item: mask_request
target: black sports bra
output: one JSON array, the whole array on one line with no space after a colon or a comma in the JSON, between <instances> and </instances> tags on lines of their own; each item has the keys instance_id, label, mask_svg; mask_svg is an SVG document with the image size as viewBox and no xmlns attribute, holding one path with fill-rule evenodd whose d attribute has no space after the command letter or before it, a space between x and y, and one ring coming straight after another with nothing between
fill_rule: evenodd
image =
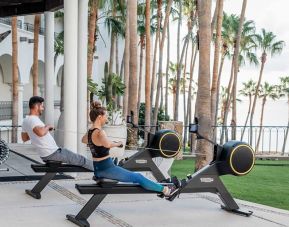
<instances>
[{"instance_id":1,"label":"black sports bra","mask_svg":"<svg viewBox=\"0 0 289 227\"><path fill-rule=\"evenodd\" d=\"M89 129L88 132L88 145L92 154L92 157L95 158L101 158L106 156L110 154L109 153L110 148L107 148L103 146L98 146L93 143L92 138L92 134L96 129L100 131L100 129L96 128L92 129Z\"/></svg>"}]
</instances>

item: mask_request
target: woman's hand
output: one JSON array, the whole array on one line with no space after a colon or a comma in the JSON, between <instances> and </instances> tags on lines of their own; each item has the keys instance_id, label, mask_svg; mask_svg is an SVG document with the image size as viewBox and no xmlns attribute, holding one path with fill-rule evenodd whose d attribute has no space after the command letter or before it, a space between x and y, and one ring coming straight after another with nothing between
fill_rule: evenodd
<instances>
[{"instance_id":1,"label":"woman's hand","mask_svg":"<svg viewBox=\"0 0 289 227\"><path fill-rule=\"evenodd\" d=\"M120 142L112 141L115 143L116 147L122 148L123 146L122 142Z\"/></svg>"}]
</instances>

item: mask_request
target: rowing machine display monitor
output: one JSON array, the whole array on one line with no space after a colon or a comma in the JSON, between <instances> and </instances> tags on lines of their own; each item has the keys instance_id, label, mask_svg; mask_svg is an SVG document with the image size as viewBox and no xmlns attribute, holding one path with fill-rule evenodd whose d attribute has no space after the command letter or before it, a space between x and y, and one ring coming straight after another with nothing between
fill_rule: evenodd
<instances>
[{"instance_id":1,"label":"rowing machine display monitor","mask_svg":"<svg viewBox=\"0 0 289 227\"><path fill-rule=\"evenodd\" d=\"M195 124L190 124L189 127L189 132L193 133L197 133L198 131L198 124L193 123Z\"/></svg>"},{"instance_id":2,"label":"rowing machine display monitor","mask_svg":"<svg viewBox=\"0 0 289 227\"><path fill-rule=\"evenodd\" d=\"M181 143L180 139L178 135L175 131L171 130L158 130L154 135L148 147L153 157L173 158L173 157L177 156L181 149Z\"/></svg>"}]
</instances>

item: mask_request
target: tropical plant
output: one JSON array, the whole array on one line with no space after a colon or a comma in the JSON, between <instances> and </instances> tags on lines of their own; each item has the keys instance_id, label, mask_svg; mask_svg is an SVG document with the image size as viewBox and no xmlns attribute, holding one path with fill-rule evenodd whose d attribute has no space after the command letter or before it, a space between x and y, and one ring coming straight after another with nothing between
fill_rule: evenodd
<instances>
[{"instance_id":1,"label":"tropical plant","mask_svg":"<svg viewBox=\"0 0 289 227\"><path fill-rule=\"evenodd\" d=\"M258 93L262 78L264 68L267 58L267 54L270 54L272 58L273 57L277 54L281 53L285 44L285 42L280 40L281 41L276 41L277 36L273 34L275 33L269 32L262 28L261 33L256 35L257 38L258 46L262 52L261 61L261 66L258 80L255 92L254 97L252 108L250 116L250 145L252 145L252 133L253 135L252 127L255 110Z\"/></svg>"}]
</instances>

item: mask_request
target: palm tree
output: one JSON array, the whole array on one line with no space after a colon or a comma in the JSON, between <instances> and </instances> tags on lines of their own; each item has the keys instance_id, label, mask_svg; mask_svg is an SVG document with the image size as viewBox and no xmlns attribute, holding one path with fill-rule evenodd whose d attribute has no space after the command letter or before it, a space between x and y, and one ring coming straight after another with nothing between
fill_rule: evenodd
<instances>
[{"instance_id":1,"label":"palm tree","mask_svg":"<svg viewBox=\"0 0 289 227\"><path fill-rule=\"evenodd\" d=\"M146 7L145 3L143 3L138 5L138 31L140 38L139 44L140 46L140 62L139 76L138 95L138 111L140 107L141 94L142 86L142 85L143 57L145 48L147 44L146 39L146 32L145 28L146 14L145 16L146 11ZM154 34L157 28L155 26L152 20L149 17L149 23L148 25L150 30L150 34Z\"/></svg>"},{"instance_id":2,"label":"palm tree","mask_svg":"<svg viewBox=\"0 0 289 227\"><path fill-rule=\"evenodd\" d=\"M99 0L90 0L89 3L89 10L88 29L88 47L87 66L88 78L91 78L92 76L93 57L93 56L95 52L95 43L97 39L97 22L98 16Z\"/></svg>"},{"instance_id":3,"label":"palm tree","mask_svg":"<svg viewBox=\"0 0 289 227\"><path fill-rule=\"evenodd\" d=\"M246 119L245 121L243 130L241 134L241 140L242 142L243 138L246 128L250 114L251 110L252 102L252 97L255 92L256 86L256 81L255 83L252 79L247 82L243 82L243 89L239 90L239 94L241 95L249 98L249 105L247 114Z\"/></svg>"},{"instance_id":4,"label":"palm tree","mask_svg":"<svg viewBox=\"0 0 289 227\"><path fill-rule=\"evenodd\" d=\"M34 20L34 40L33 57L33 66L32 70L33 80L33 96L36 96L38 92L38 76L39 78L38 71L38 52L39 40L39 36L40 22L41 16L38 14L36 14Z\"/></svg>"},{"instance_id":5,"label":"palm tree","mask_svg":"<svg viewBox=\"0 0 289 227\"><path fill-rule=\"evenodd\" d=\"M55 53L54 60L54 66L56 65L56 61L58 56L60 55L64 55L64 32L61 32L56 38L54 42L54 49ZM63 67L61 79L61 87L60 104L60 112L63 112L64 108L64 67Z\"/></svg>"},{"instance_id":6,"label":"palm tree","mask_svg":"<svg viewBox=\"0 0 289 227\"><path fill-rule=\"evenodd\" d=\"M168 0L167 6L166 9L165 18L162 32L162 36L160 40L159 49L159 62L158 75L161 75L158 77L158 81L157 88L156 97L154 109L153 120L153 124L156 125L157 123L157 119L159 106L160 96L160 92L162 81L162 76L161 78L162 73L162 69L163 53L164 41L165 41L167 25L169 20L170 12L171 12L172 0ZM155 128L153 128L153 133L155 130Z\"/></svg>"},{"instance_id":7,"label":"palm tree","mask_svg":"<svg viewBox=\"0 0 289 227\"><path fill-rule=\"evenodd\" d=\"M236 107L237 85L237 76L239 69L239 55L240 45L242 37L242 31L245 18L245 14L247 2L247 0L243 0L242 8L240 18L238 27L238 31L236 35L236 40L234 50L234 80L232 90L233 101L232 110L232 118L231 122L232 128L232 139L235 139L236 137L236 121L237 114L236 116L236 111L237 105Z\"/></svg>"},{"instance_id":8,"label":"palm tree","mask_svg":"<svg viewBox=\"0 0 289 227\"><path fill-rule=\"evenodd\" d=\"M211 115L212 125L216 125L216 103L217 97L218 77L219 60L220 56L220 49L222 36L222 32L223 12L223 0L218 0L216 4L216 15L217 19L216 36L215 45L214 56L213 73L211 89ZM216 137L216 133L214 133L214 138Z\"/></svg>"},{"instance_id":9,"label":"palm tree","mask_svg":"<svg viewBox=\"0 0 289 227\"><path fill-rule=\"evenodd\" d=\"M254 52L256 47L256 43L254 42L255 32L255 26L253 21L249 20L244 22L241 36L240 45L240 50L238 56L238 71L240 66L244 65L246 61L244 60L248 59L250 63L254 63L257 64L257 58ZM231 68L231 74L228 86L227 100L225 110L224 118L223 123L227 126L228 109L231 104L232 97L235 96L233 81L235 84L234 71L235 56L234 53L232 57ZM228 42L231 46L232 52L235 53L235 38L238 30L238 26L239 20L237 16L231 14L228 25L232 24L230 25L234 28L230 32L229 42ZM221 143L223 140L224 132L222 132ZM232 136L235 136L234 130L232 130ZM235 121L235 117L232 117L232 120ZM234 111L231 112L235 115ZM231 123L234 125L234 122ZM224 20L225 22L225 15Z\"/></svg>"},{"instance_id":10,"label":"palm tree","mask_svg":"<svg viewBox=\"0 0 289 227\"><path fill-rule=\"evenodd\" d=\"M124 82L126 87L124 91L123 102L123 116L125 119L128 114L128 106L129 88L129 69L130 51L130 40L129 21L129 11L127 6L127 8L125 30L125 38L124 57Z\"/></svg>"},{"instance_id":11,"label":"palm tree","mask_svg":"<svg viewBox=\"0 0 289 227\"><path fill-rule=\"evenodd\" d=\"M182 9L183 2L181 0L177 0L176 3L177 3L179 8L178 17L178 24L177 41L177 62L178 64L182 64L182 61L180 57L180 34L182 22L182 18L183 14ZM176 85L177 89L176 94L176 100L174 112L174 120L177 121L178 119L178 106L179 92L180 78L181 74L179 68L177 71ZM184 42L184 49L186 45L186 42Z\"/></svg>"},{"instance_id":12,"label":"palm tree","mask_svg":"<svg viewBox=\"0 0 289 227\"><path fill-rule=\"evenodd\" d=\"M150 37L150 32L151 34L150 27L150 0L146 0L145 17L145 34L146 44L145 69L145 125L150 125L151 112L150 93L151 92L152 92L150 88L151 83L150 78L150 67L151 69L150 63L151 59L150 58L150 47L151 49L150 42L151 38ZM147 133L145 136L145 140L147 141Z\"/></svg>"},{"instance_id":13,"label":"palm tree","mask_svg":"<svg viewBox=\"0 0 289 227\"><path fill-rule=\"evenodd\" d=\"M133 112L135 113L133 117L133 122L138 122L137 105L137 71L137 36L137 1L133 0L128 0L127 5L128 3L129 19L130 43L130 49L129 70L130 77L129 80L129 87L128 108L128 112L134 111ZM137 130L133 129L131 133L128 133L128 144L132 147L137 146Z\"/></svg>"},{"instance_id":14,"label":"palm tree","mask_svg":"<svg viewBox=\"0 0 289 227\"><path fill-rule=\"evenodd\" d=\"M261 29L261 34L257 35L256 34L258 45L262 52L261 61L261 66L258 80L255 93L250 117L250 145L252 145L252 127L255 110L258 93L259 88L261 83L264 67L267 59L267 54L271 54L272 57L276 55L281 53L286 42L282 41L276 41L276 36L272 32L268 32L264 29Z\"/></svg>"},{"instance_id":15,"label":"palm tree","mask_svg":"<svg viewBox=\"0 0 289 227\"><path fill-rule=\"evenodd\" d=\"M15 17L12 17L12 25L11 23L12 31L12 97L13 101L12 110L12 123L13 127L18 125L18 84L19 80L18 75L18 51L17 32L17 17L13 16ZM16 143L17 141L17 126L12 129L12 143Z\"/></svg>"},{"instance_id":16,"label":"palm tree","mask_svg":"<svg viewBox=\"0 0 289 227\"><path fill-rule=\"evenodd\" d=\"M156 74L156 64L157 52L159 47L160 37L161 24L162 12L161 10L162 6L162 0L157 0L157 16L156 14L157 22L157 29L155 41L154 46L153 64L152 67L151 85L151 105L153 104L154 100L154 94ZM155 9L155 4L154 7Z\"/></svg>"},{"instance_id":17,"label":"palm tree","mask_svg":"<svg viewBox=\"0 0 289 227\"><path fill-rule=\"evenodd\" d=\"M280 78L281 82L281 85L279 87L279 92L283 97L283 95L287 96L287 103L289 106L289 78L288 76L286 77L282 77ZM284 137L284 139L282 147L282 155L286 154L285 153L285 150L288 136L289 128L289 107L288 110L288 121L285 134Z\"/></svg>"},{"instance_id":18,"label":"palm tree","mask_svg":"<svg viewBox=\"0 0 289 227\"><path fill-rule=\"evenodd\" d=\"M197 5L198 12L199 30L199 69L198 84L197 107L197 115L199 119L200 128L199 129L200 132L204 137L211 138L211 115L210 110L211 106L210 87L210 53L211 31L211 6L212 2L208 0L206 1L198 0ZM207 142L203 140L199 140L197 145L197 149L199 153L197 156L196 165L196 170L200 169L210 162L212 158L211 145Z\"/></svg>"},{"instance_id":19,"label":"palm tree","mask_svg":"<svg viewBox=\"0 0 289 227\"><path fill-rule=\"evenodd\" d=\"M275 85L270 85L269 83L265 82L264 85L260 85L259 95L258 95L261 99L262 97L262 105L260 121L260 125L258 137L256 146L255 151L256 152L258 152L260 143L263 126L263 121L264 109L267 99L269 98L273 100L277 99L278 97L278 93Z\"/></svg>"}]
</instances>

